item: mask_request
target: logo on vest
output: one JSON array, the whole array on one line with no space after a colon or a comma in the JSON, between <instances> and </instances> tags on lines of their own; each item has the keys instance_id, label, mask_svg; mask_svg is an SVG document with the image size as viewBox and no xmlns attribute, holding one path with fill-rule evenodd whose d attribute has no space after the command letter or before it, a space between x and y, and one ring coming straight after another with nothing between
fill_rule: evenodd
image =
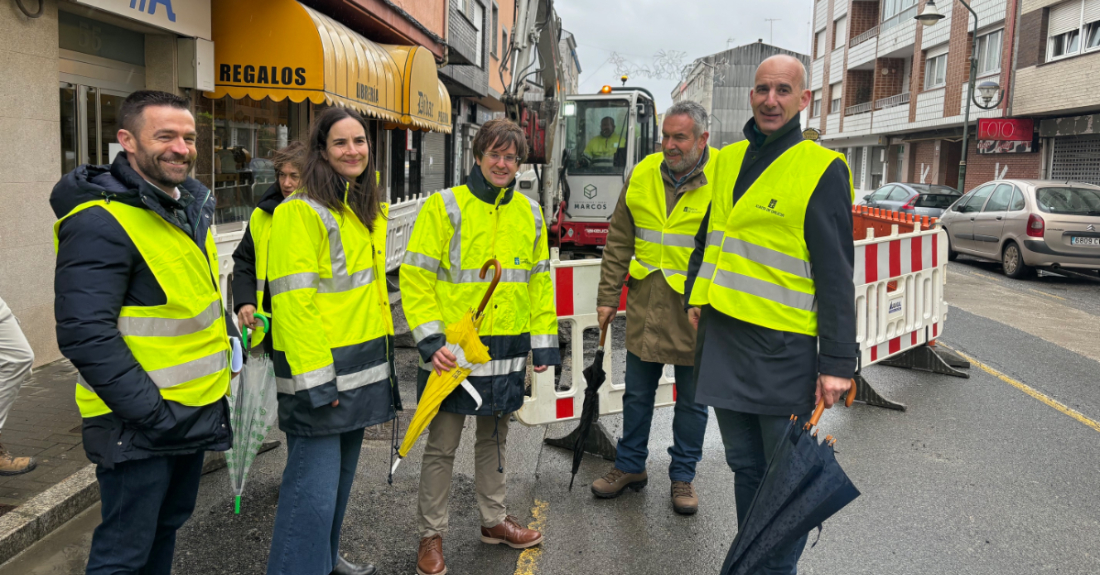
<instances>
[{"instance_id":1,"label":"logo on vest","mask_svg":"<svg viewBox=\"0 0 1100 575\"><path fill-rule=\"evenodd\" d=\"M530 265L530 260L529 260L525 258L522 259L518 257L514 257L514 265Z\"/></svg>"},{"instance_id":2,"label":"logo on vest","mask_svg":"<svg viewBox=\"0 0 1100 575\"><path fill-rule=\"evenodd\" d=\"M694 214L703 213L701 212L703 211L693 207L689 206L685 207L683 211L685 213L689 213Z\"/></svg>"},{"instance_id":3,"label":"logo on vest","mask_svg":"<svg viewBox=\"0 0 1100 575\"><path fill-rule=\"evenodd\" d=\"M773 199L772 199L769 204L768 207L770 209L774 209L777 204L777 200Z\"/></svg>"},{"instance_id":4,"label":"logo on vest","mask_svg":"<svg viewBox=\"0 0 1100 575\"><path fill-rule=\"evenodd\" d=\"M764 211L770 214L780 217L785 217L785 214L774 209L777 204L777 199L771 199L769 203L766 207L762 205L757 205L756 208Z\"/></svg>"},{"instance_id":5,"label":"logo on vest","mask_svg":"<svg viewBox=\"0 0 1100 575\"><path fill-rule=\"evenodd\" d=\"M585 186L583 190L584 196L589 199L593 199L597 194L597 190L596 186L590 184Z\"/></svg>"}]
</instances>

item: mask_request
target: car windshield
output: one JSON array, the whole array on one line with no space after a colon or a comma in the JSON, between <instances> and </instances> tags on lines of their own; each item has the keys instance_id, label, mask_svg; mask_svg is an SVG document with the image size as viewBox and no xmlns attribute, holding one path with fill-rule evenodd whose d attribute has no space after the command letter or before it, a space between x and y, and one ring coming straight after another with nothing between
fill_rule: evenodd
<instances>
[{"instance_id":1,"label":"car windshield","mask_svg":"<svg viewBox=\"0 0 1100 575\"><path fill-rule=\"evenodd\" d=\"M1036 194L1037 204L1042 212L1057 214L1090 215L1100 216L1100 190L1070 187L1050 187L1037 189Z\"/></svg>"},{"instance_id":2,"label":"car windshield","mask_svg":"<svg viewBox=\"0 0 1100 575\"><path fill-rule=\"evenodd\" d=\"M914 207L925 208L934 208L945 209L949 207L960 197L957 191L954 195L944 193L938 194L934 193L930 194L921 194L914 203Z\"/></svg>"}]
</instances>

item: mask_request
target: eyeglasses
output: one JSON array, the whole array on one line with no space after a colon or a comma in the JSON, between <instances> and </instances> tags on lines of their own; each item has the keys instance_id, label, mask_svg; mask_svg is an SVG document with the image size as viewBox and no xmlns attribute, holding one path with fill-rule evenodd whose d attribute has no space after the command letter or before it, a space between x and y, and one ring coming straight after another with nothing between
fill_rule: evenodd
<instances>
[{"instance_id":1,"label":"eyeglasses","mask_svg":"<svg viewBox=\"0 0 1100 575\"><path fill-rule=\"evenodd\" d=\"M484 157L489 160L489 162L494 164L498 162L503 159L505 163L509 165L513 165L517 163L519 158L515 155L501 155L494 153L485 153Z\"/></svg>"}]
</instances>

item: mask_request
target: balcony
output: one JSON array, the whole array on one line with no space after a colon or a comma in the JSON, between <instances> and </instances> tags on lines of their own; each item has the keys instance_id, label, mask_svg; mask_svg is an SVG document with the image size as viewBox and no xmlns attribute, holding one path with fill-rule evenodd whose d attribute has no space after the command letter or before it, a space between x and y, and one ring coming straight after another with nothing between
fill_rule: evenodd
<instances>
[{"instance_id":1,"label":"balcony","mask_svg":"<svg viewBox=\"0 0 1100 575\"><path fill-rule=\"evenodd\" d=\"M846 107L844 113L845 117L868 112L872 110L873 102L866 102Z\"/></svg>"},{"instance_id":2,"label":"balcony","mask_svg":"<svg viewBox=\"0 0 1100 575\"><path fill-rule=\"evenodd\" d=\"M878 45L878 41L879 27L876 26L857 36L851 40L847 63L848 69L855 69L866 64L873 62L876 56Z\"/></svg>"},{"instance_id":3,"label":"balcony","mask_svg":"<svg viewBox=\"0 0 1100 575\"><path fill-rule=\"evenodd\" d=\"M905 129L909 123L909 116L910 108L906 99L906 105L898 105L880 110L874 113L873 122L873 133L887 133Z\"/></svg>"},{"instance_id":4,"label":"balcony","mask_svg":"<svg viewBox=\"0 0 1100 575\"><path fill-rule=\"evenodd\" d=\"M857 46L863 42L870 39L879 36L880 26L876 26L856 36L851 39L851 46Z\"/></svg>"},{"instance_id":5,"label":"balcony","mask_svg":"<svg viewBox=\"0 0 1100 575\"><path fill-rule=\"evenodd\" d=\"M896 16L882 23L878 39L877 57L902 57L912 55L918 23L910 17L907 21L896 22L891 26L887 26L887 22L895 20ZM904 14L910 11L908 10L902 13Z\"/></svg>"},{"instance_id":6,"label":"balcony","mask_svg":"<svg viewBox=\"0 0 1100 575\"><path fill-rule=\"evenodd\" d=\"M851 115L846 111L843 126L843 137L867 135L871 134L872 120L873 115L868 108L864 112ZM848 109L858 107L854 106Z\"/></svg>"},{"instance_id":7,"label":"balcony","mask_svg":"<svg viewBox=\"0 0 1100 575\"><path fill-rule=\"evenodd\" d=\"M875 101L875 110L882 110L908 104L910 101L911 94L906 92Z\"/></svg>"}]
</instances>

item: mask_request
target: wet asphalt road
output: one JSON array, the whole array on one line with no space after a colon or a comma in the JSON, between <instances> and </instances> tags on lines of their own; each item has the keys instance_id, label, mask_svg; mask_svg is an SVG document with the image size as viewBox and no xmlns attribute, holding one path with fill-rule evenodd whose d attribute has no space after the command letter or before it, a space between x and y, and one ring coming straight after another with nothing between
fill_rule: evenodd
<instances>
[{"instance_id":1,"label":"wet asphalt road","mask_svg":"<svg viewBox=\"0 0 1100 575\"><path fill-rule=\"evenodd\" d=\"M838 458L863 495L826 524L819 543L804 553L799 572L811 574L974 574L1093 573L1100 568L1100 434L1088 421L1100 421L1100 341L1100 283L1044 276L1024 283L1005 279L995 265L962 260L950 265L948 299L953 304L940 342L981 362L989 371L973 366L968 380L873 365L864 374L879 392L908 406L906 413L858 405L826 414L821 428L838 438ZM608 501L594 501L585 485L607 470L609 463L587 456L573 492L568 491L570 455L542 444L543 436L564 436L573 425L526 428L514 422L507 453L509 512L541 527L548 540L538 549L521 552L480 543L473 489L472 437L465 438L456 463L450 530L443 544L451 574L715 573L736 530L732 482L714 420L710 421L696 481L702 507L695 517L676 516L669 503L667 474L671 410L658 411L650 444L650 484L645 490ZM194 518L179 533L175 574L259 574L264 572L285 448L258 457L239 517L232 514L232 499L224 471L205 476ZM346 519L342 547L349 560L374 562L384 574L415 573L415 501L420 445L387 486L388 432L364 443L359 472ZM0 568L0 575L80 574L98 509L92 509L47 540ZM399 349L399 372L408 407L414 400L415 350ZM600 419L617 435L622 426L618 416ZM1039 326L1061 319L1069 326L1051 333ZM1015 381L1049 400L1047 404L1006 381ZM1049 404L1056 401L1079 415L1070 416Z\"/></svg>"}]
</instances>

